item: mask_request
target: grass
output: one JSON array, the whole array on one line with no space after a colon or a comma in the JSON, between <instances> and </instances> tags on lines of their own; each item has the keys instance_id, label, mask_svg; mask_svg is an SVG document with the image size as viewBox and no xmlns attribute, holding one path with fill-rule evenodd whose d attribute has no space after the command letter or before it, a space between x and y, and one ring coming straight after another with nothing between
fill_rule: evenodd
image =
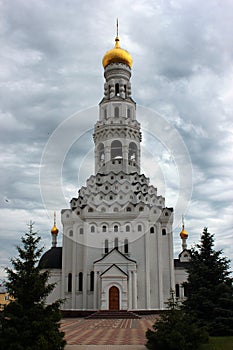
<instances>
[{"instance_id":1,"label":"grass","mask_svg":"<svg viewBox=\"0 0 233 350\"><path fill-rule=\"evenodd\" d=\"M201 350L233 350L233 336L228 336L230 337L210 337L209 342L210 343L202 345Z\"/></svg>"}]
</instances>

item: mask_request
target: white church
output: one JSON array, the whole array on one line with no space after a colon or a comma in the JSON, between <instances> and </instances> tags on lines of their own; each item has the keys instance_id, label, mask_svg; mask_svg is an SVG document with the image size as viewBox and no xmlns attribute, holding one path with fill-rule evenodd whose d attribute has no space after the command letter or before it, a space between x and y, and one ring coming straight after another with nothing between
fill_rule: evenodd
<instances>
[{"instance_id":1,"label":"white church","mask_svg":"<svg viewBox=\"0 0 233 350\"><path fill-rule=\"evenodd\" d=\"M177 259L173 258L173 208L165 207L165 198L157 193L157 188L150 184L150 179L140 172L141 154L140 145L142 138L139 122L136 117L136 104L131 95L131 80L132 58L128 52L120 47L120 41L117 35L114 48L106 52L103 58L104 75L105 79L103 100L99 103L99 118L95 124L93 137L95 146L94 160L95 164L95 174L90 176L85 186L80 189L77 196L70 201L70 209L61 210L61 219L63 226L63 240L62 247L57 247L58 230L55 221L52 230L52 247L40 258L40 267L51 272L50 282L56 282L56 287L48 298L48 304L61 297L65 301L62 307L65 310L84 310L88 311L107 310L130 310L135 312L145 310L160 310L165 308L165 303L169 297L171 289L174 290L177 298L184 299L186 291L182 284L187 278L186 268L190 258L186 242L188 234L183 225L180 235L182 240L182 250Z\"/></svg>"}]
</instances>

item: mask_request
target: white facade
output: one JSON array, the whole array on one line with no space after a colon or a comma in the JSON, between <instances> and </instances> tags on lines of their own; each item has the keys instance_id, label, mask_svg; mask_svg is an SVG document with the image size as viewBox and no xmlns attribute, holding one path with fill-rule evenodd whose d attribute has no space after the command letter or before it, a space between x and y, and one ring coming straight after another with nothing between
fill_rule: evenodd
<instances>
[{"instance_id":1,"label":"white facade","mask_svg":"<svg viewBox=\"0 0 233 350\"><path fill-rule=\"evenodd\" d=\"M95 175L90 176L85 186L79 190L77 198L73 198L70 203L70 209L63 209L61 213L63 229L62 266L55 266L61 269L51 268L52 276L58 283L55 291L50 297L49 301L57 297L66 299L63 309L74 310L102 310L113 309L140 310L163 309L172 289L179 288L186 279L187 275L180 259L176 260L178 267L174 268L172 227L173 221L173 208L165 208L165 199L157 194L157 190L145 175L140 173L141 152L140 148L141 136L140 125L136 118L136 105L131 96L131 69L127 62L116 59L104 68L105 83L104 88L104 96L99 105L99 119L96 123L93 137L95 145ZM49 250L54 253L54 249L59 249L55 247Z\"/></svg>"}]
</instances>

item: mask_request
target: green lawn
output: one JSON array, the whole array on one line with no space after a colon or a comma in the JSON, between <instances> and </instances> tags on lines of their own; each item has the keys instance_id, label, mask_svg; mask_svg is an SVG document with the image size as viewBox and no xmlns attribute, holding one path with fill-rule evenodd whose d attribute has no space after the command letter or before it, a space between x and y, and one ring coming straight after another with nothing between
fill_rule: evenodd
<instances>
[{"instance_id":1,"label":"green lawn","mask_svg":"<svg viewBox=\"0 0 233 350\"><path fill-rule=\"evenodd\" d=\"M228 336L230 337L210 337L209 343L202 346L201 349L204 350L233 350L233 336Z\"/></svg>"}]
</instances>

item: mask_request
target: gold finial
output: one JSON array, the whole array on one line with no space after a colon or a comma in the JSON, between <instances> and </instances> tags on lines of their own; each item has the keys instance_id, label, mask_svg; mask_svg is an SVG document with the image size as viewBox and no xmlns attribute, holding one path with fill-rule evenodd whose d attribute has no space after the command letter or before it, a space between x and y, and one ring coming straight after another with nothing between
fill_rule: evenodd
<instances>
[{"instance_id":1,"label":"gold finial","mask_svg":"<svg viewBox=\"0 0 233 350\"><path fill-rule=\"evenodd\" d=\"M51 234L53 235L57 235L59 231L57 227L56 226L56 211L54 211L54 225L51 230Z\"/></svg>"},{"instance_id":2,"label":"gold finial","mask_svg":"<svg viewBox=\"0 0 233 350\"><path fill-rule=\"evenodd\" d=\"M185 229L184 220L184 215L182 215L182 231L180 233L180 237L183 239L187 239L188 237L188 233Z\"/></svg>"}]
</instances>

